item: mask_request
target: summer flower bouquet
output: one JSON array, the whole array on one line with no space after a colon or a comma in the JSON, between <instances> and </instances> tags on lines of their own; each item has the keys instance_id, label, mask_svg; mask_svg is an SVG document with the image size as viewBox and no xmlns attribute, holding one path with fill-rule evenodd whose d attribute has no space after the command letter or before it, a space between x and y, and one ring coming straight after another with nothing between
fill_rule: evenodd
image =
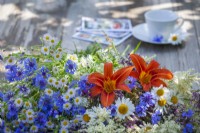
<instances>
[{"instance_id":1,"label":"summer flower bouquet","mask_svg":"<svg viewBox=\"0 0 200 133\"><path fill-rule=\"evenodd\" d=\"M45 34L42 38L42 45L39 51L35 49L32 51L20 51L0 58L4 62L6 71L5 74L6 78L2 82L0 86L0 133L35 133L56 132L65 133L69 132L96 133L120 133L124 132L141 133L190 133L199 131L200 115L199 117L200 105L200 92L192 87L194 83L199 81L198 74L195 74L191 71L173 73L169 70L165 68L161 68L158 62L149 57L143 57L135 53L136 49L127 56L118 52L113 45L105 49L101 49L96 44L84 51L76 51L73 53L65 53L61 46L61 42L49 34Z\"/></svg>"}]
</instances>

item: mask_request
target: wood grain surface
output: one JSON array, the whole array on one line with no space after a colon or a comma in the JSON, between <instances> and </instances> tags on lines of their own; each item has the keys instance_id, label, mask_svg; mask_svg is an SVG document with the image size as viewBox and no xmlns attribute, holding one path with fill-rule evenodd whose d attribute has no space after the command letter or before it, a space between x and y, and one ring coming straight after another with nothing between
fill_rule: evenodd
<instances>
[{"instance_id":1,"label":"wood grain surface","mask_svg":"<svg viewBox=\"0 0 200 133\"><path fill-rule=\"evenodd\" d=\"M60 39L62 39L62 46L69 51L75 50L75 44L78 49L84 49L92 43L90 43L72 39L73 32L75 34L75 28L80 25L80 19L84 16L96 18L100 17L105 18L129 18L132 22L133 26L144 22L144 13L149 10L154 9L169 9L174 11L185 19L184 27L191 34L187 41L183 44L178 46L166 45L158 45L142 42L141 46L137 52L143 55L157 55L156 60L160 62L161 66L165 67L173 71L193 69L197 72L200 72L200 0L66 0L67 4L56 10L53 12L47 13L36 10L37 2L34 0L0 0L0 49L6 49L9 53L21 47L27 47L39 44L40 42L39 37L48 32L55 34ZM121 52L125 49L127 45L131 45L129 52L136 46L139 41L133 37L132 37L117 47ZM101 46L105 47L107 46L103 45Z\"/></svg>"}]
</instances>

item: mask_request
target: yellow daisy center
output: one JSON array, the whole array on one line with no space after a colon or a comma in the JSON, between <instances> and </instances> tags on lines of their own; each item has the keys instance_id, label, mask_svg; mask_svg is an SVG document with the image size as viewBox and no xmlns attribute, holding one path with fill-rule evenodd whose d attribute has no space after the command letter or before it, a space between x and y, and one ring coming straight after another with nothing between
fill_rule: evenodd
<instances>
[{"instance_id":1,"label":"yellow daisy center","mask_svg":"<svg viewBox=\"0 0 200 133\"><path fill-rule=\"evenodd\" d=\"M171 102L174 104L177 104L178 102L178 98L176 96L172 96L171 98Z\"/></svg>"},{"instance_id":2,"label":"yellow daisy center","mask_svg":"<svg viewBox=\"0 0 200 133\"><path fill-rule=\"evenodd\" d=\"M14 61L11 59L9 59L8 62L11 63Z\"/></svg>"},{"instance_id":3,"label":"yellow daisy center","mask_svg":"<svg viewBox=\"0 0 200 133\"><path fill-rule=\"evenodd\" d=\"M164 94L164 90L162 89L158 89L156 93L157 93L158 96L163 96Z\"/></svg>"},{"instance_id":4,"label":"yellow daisy center","mask_svg":"<svg viewBox=\"0 0 200 133\"><path fill-rule=\"evenodd\" d=\"M17 100L17 103L20 104L22 102L19 100Z\"/></svg>"},{"instance_id":5,"label":"yellow daisy center","mask_svg":"<svg viewBox=\"0 0 200 133\"><path fill-rule=\"evenodd\" d=\"M66 81L63 79L60 81L64 83Z\"/></svg>"},{"instance_id":6,"label":"yellow daisy center","mask_svg":"<svg viewBox=\"0 0 200 133\"><path fill-rule=\"evenodd\" d=\"M69 99L69 96L67 95L64 97L67 99Z\"/></svg>"},{"instance_id":7,"label":"yellow daisy center","mask_svg":"<svg viewBox=\"0 0 200 133\"><path fill-rule=\"evenodd\" d=\"M56 42L52 39L51 42L52 43Z\"/></svg>"},{"instance_id":8,"label":"yellow daisy center","mask_svg":"<svg viewBox=\"0 0 200 133\"><path fill-rule=\"evenodd\" d=\"M32 115L32 112L28 112L28 115Z\"/></svg>"},{"instance_id":9,"label":"yellow daisy center","mask_svg":"<svg viewBox=\"0 0 200 133\"><path fill-rule=\"evenodd\" d=\"M54 81L51 79L49 79L49 82L52 83Z\"/></svg>"},{"instance_id":10,"label":"yellow daisy center","mask_svg":"<svg viewBox=\"0 0 200 133\"><path fill-rule=\"evenodd\" d=\"M29 106L31 105L27 102L26 101L25 106Z\"/></svg>"},{"instance_id":11,"label":"yellow daisy center","mask_svg":"<svg viewBox=\"0 0 200 133\"><path fill-rule=\"evenodd\" d=\"M62 133L66 133L65 129L64 131L63 129Z\"/></svg>"},{"instance_id":12,"label":"yellow daisy center","mask_svg":"<svg viewBox=\"0 0 200 133\"><path fill-rule=\"evenodd\" d=\"M91 118L90 117L88 114L84 114L83 116L83 120L86 122L89 122Z\"/></svg>"},{"instance_id":13,"label":"yellow daisy center","mask_svg":"<svg viewBox=\"0 0 200 133\"><path fill-rule=\"evenodd\" d=\"M111 93L115 90L116 86L116 81L112 80L108 79L110 80L104 81L104 89L107 93Z\"/></svg>"},{"instance_id":14,"label":"yellow daisy center","mask_svg":"<svg viewBox=\"0 0 200 133\"><path fill-rule=\"evenodd\" d=\"M167 101L165 99L162 99L158 100L158 105L161 106L161 107L166 105Z\"/></svg>"},{"instance_id":15,"label":"yellow daisy center","mask_svg":"<svg viewBox=\"0 0 200 133\"><path fill-rule=\"evenodd\" d=\"M77 119L75 119L74 122L76 124L80 121Z\"/></svg>"},{"instance_id":16,"label":"yellow daisy center","mask_svg":"<svg viewBox=\"0 0 200 133\"><path fill-rule=\"evenodd\" d=\"M65 104L65 107L68 108L70 106L67 104Z\"/></svg>"},{"instance_id":17,"label":"yellow daisy center","mask_svg":"<svg viewBox=\"0 0 200 133\"><path fill-rule=\"evenodd\" d=\"M65 121L63 123L64 126L68 125L68 123L69 122Z\"/></svg>"},{"instance_id":18,"label":"yellow daisy center","mask_svg":"<svg viewBox=\"0 0 200 133\"><path fill-rule=\"evenodd\" d=\"M175 41L179 38L177 36L173 36L172 39L174 41Z\"/></svg>"},{"instance_id":19,"label":"yellow daisy center","mask_svg":"<svg viewBox=\"0 0 200 133\"><path fill-rule=\"evenodd\" d=\"M57 85L60 83L57 81L54 83Z\"/></svg>"},{"instance_id":20,"label":"yellow daisy center","mask_svg":"<svg viewBox=\"0 0 200 133\"><path fill-rule=\"evenodd\" d=\"M58 48L58 51L61 52L63 50L60 48Z\"/></svg>"},{"instance_id":21,"label":"yellow daisy center","mask_svg":"<svg viewBox=\"0 0 200 133\"><path fill-rule=\"evenodd\" d=\"M152 129L152 128L148 126L148 127L145 128L145 131L148 131Z\"/></svg>"},{"instance_id":22,"label":"yellow daisy center","mask_svg":"<svg viewBox=\"0 0 200 133\"><path fill-rule=\"evenodd\" d=\"M47 91L49 95L50 94L53 92L50 90Z\"/></svg>"},{"instance_id":23,"label":"yellow daisy center","mask_svg":"<svg viewBox=\"0 0 200 133\"><path fill-rule=\"evenodd\" d=\"M70 92L71 96L73 93L71 90Z\"/></svg>"},{"instance_id":24,"label":"yellow daisy center","mask_svg":"<svg viewBox=\"0 0 200 133\"><path fill-rule=\"evenodd\" d=\"M60 58L60 55L58 54L57 53L56 58Z\"/></svg>"},{"instance_id":25,"label":"yellow daisy center","mask_svg":"<svg viewBox=\"0 0 200 133\"><path fill-rule=\"evenodd\" d=\"M48 36L46 36L45 39L48 40L51 38Z\"/></svg>"},{"instance_id":26,"label":"yellow daisy center","mask_svg":"<svg viewBox=\"0 0 200 133\"><path fill-rule=\"evenodd\" d=\"M48 50L48 48L45 47L44 50L46 53Z\"/></svg>"},{"instance_id":27,"label":"yellow daisy center","mask_svg":"<svg viewBox=\"0 0 200 133\"><path fill-rule=\"evenodd\" d=\"M124 115L125 114L128 112L128 106L125 104L121 104L118 108L119 113Z\"/></svg>"},{"instance_id":28,"label":"yellow daisy center","mask_svg":"<svg viewBox=\"0 0 200 133\"><path fill-rule=\"evenodd\" d=\"M34 119L31 117L29 117L29 120L32 121Z\"/></svg>"},{"instance_id":29,"label":"yellow daisy center","mask_svg":"<svg viewBox=\"0 0 200 133\"><path fill-rule=\"evenodd\" d=\"M78 103L79 101L79 99L74 100Z\"/></svg>"}]
</instances>

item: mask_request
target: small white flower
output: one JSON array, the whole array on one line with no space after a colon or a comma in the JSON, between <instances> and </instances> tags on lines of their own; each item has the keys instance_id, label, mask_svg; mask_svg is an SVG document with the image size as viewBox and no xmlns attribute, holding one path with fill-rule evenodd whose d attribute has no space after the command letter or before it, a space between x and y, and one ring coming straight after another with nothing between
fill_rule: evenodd
<instances>
[{"instance_id":1,"label":"small white flower","mask_svg":"<svg viewBox=\"0 0 200 133\"><path fill-rule=\"evenodd\" d=\"M34 115L34 111L32 109L28 109L26 112L26 117L30 117Z\"/></svg>"},{"instance_id":2,"label":"small white flower","mask_svg":"<svg viewBox=\"0 0 200 133\"><path fill-rule=\"evenodd\" d=\"M45 46L44 45L41 49L41 53L45 55L48 55L49 53L49 47Z\"/></svg>"},{"instance_id":3,"label":"small white flower","mask_svg":"<svg viewBox=\"0 0 200 133\"><path fill-rule=\"evenodd\" d=\"M79 115L79 117L82 122L80 123L85 124L86 124L90 122L90 121L94 121L90 119L92 118L90 115L89 111L87 110L84 115Z\"/></svg>"},{"instance_id":4,"label":"small white flower","mask_svg":"<svg viewBox=\"0 0 200 133\"><path fill-rule=\"evenodd\" d=\"M66 102L70 100L70 95L67 93L66 93L62 95L62 99Z\"/></svg>"},{"instance_id":5,"label":"small white flower","mask_svg":"<svg viewBox=\"0 0 200 133\"><path fill-rule=\"evenodd\" d=\"M181 94L174 90L170 90L170 97L169 104L171 105L184 104L183 100L183 96L182 98Z\"/></svg>"},{"instance_id":6,"label":"small white flower","mask_svg":"<svg viewBox=\"0 0 200 133\"><path fill-rule=\"evenodd\" d=\"M14 103L15 103L16 107L21 107L23 104L23 100L21 98L17 98Z\"/></svg>"},{"instance_id":7,"label":"small white flower","mask_svg":"<svg viewBox=\"0 0 200 133\"><path fill-rule=\"evenodd\" d=\"M46 42L50 42L50 41L52 37L50 34L47 33L43 35L43 40Z\"/></svg>"},{"instance_id":8,"label":"small white flower","mask_svg":"<svg viewBox=\"0 0 200 133\"><path fill-rule=\"evenodd\" d=\"M71 103L67 102L68 103L63 104L63 108L66 110L70 110L72 106Z\"/></svg>"},{"instance_id":9,"label":"small white flower","mask_svg":"<svg viewBox=\"0 0 200 133\"><path fill-rule=\"evenodd\" d=\"M23 117L19 120L23 123L26 123L27 121L26 117Z\"/></svg>"},{"instance_id":10,"label":"small white flower","mask_svg":"<svg viewBox=\"0 0 200 133\"><path fill-rule=\"evenodd\" d=\"M63 77L65 78L60 79L60 82L61 86L65 86L67 83L67 78Z\"/></svg>"},{"instance_id":11,"label":"small white flower","mask_svg":"<svg viewBox=\"0 0 200 133\"><path fill-rule=\"evenodd\" d=\"M61 127L63 128L67 128L69 125L70 124L68 120L65 120L61 121Z\"/></svg>"},{"instance_id":12,"label":"small white flower","mask_svg":"<svg viewBox=\"0 0 200 133\"><path fill-rule=\"evenodd\" d=\"M51 129L55 126L54 125L51 121L47 121L46 124L47 127Z\"/></svg>"},{"instance_id":13,"label":"small white flower","mask_svg":"<svg viewBox=\"0 0 200 133\"><path fill-rule=\"evenodd\" d=\"M26 118L26 122L28 122L30 124L34 122L34 118L35 117L31 116Z\"/></svg>"},{"instance_id":14,"label":"small white flower","mask_svg":"<svg viewBox=\"0 0 200 133\"><path fill-rule=\"evenodd\" d=\"M59 81L57 80L55 80L53 84L54 87L57 88L57 89L61 87L61 85Z\"/></svg>"},{"instance_id":15,"label":"small white flower","mask_svg":"<svg viewBox=\"0 0 200 133\"><path fill-rule=\"evenodd\" d=\"M78 56L75 54L69 54L68 56L68 60L69 59L76 63L78 62Z\"/></svg>"},{"instance_id":16,"label":"small white flower","mask_svg":"<svg viewBox=\"0 0 200 133\"><path fill-rule=\"evenodd\" d=\"M156 101L155 108L153 108L157 111L158 111L162 112L160 113L167 112L166 107L166 106L169 102L169 99L162 97Z\"/></svg>"},{"instance_id":17,"label":"small white flower","mask_svg":"<svg viewBox=\"0 0 200 133\"><path fill-rule=\"evenodd\" d=\"M71 98L75 96L75 90L73 89L69 89L67 92L70 97Z\"/></svg>"},{"instance_id":18,"label":"small white flower","mask_svg":"<svg viewBox=\"0 0 200 133\"><path fill-rule=\"evenodd\" d=\"M53 73L56 74L59 72L59 68L56 66L55 65L52 69Z\"/></svg>"},{"instance_id":19,"label":"small white flower","mask_svg":"<svg viewBox=\"0 0 200 133\"><path fill-rule=\"evenodd\" d=\"M33 133L37 133L38 131L38 127L34 125L32 127L31 125L30 132Z\"/></svg>"},{"instance_id":20,"label":"small white flower","mask_svg":"<svg viewBox=\"0 0 200 133\"><path fill-rule=\"evenodd\" d=\"M168 42L174 45L176 45L181 44L182 40L181 35L177 34L178 33L172 33L174 34L170 34L170 36L168 40Z\"/></svg>"},{"instance_id":21,"label":"small white flower","mask_svg":"<svg viewBox=\"0 0 200 133\"><path fill-rule=\"evenodd\" d=\"M50 47L51 46L54 46L58 44L58 39L54 37L52 37L49 42Z\"/></svg>"},{"instance_id":22,"label":"small white flower","mask_svg":"<svg viewBox=\"0 0 200 133\"><path fill-rule=\"evenodd\" d=\"M11 129L7 127L4 128L4 133L11 133Z\"/></svg>"},{"instance_id":23,"label":"small white flower","mask_svg":"<svg viewBox=\"0 0 200 133\"><path fill-rule=\"evenodd\" d=\"M75 118L72 120L70 122L75 125L79 124L81 122L78 117L76 118Z\"/></svg>"},{"instance_id":24,"label":"small white flower","mask_svg":"<svg viewBox=\"0 0 200 133\"><path fill-rule=\"evenodd\" d=\"M52 96L53 94L53 90L52 90L48 88L46 89L45 90L45 94L49 96Z\"/></svg>"},{"instance_id":25,"label":"small white flower","mask_svg":"<svg viewBox=\"0 0 200 133\"><path fill-rule=\"evenodd\" d=\"M117 112L117 117L119 117L121 119L125 119L125 117L130 116L135 110L135 108L133 104L128 97L126 100L124 97L121 99L118 98L116 102Z\"/></svg>"},{"instance_id":26,"label":"small white flower","mask_svg":"<svg viewBox=\"0 0 200 133\"><path fill-rule=\"evenodd\" d=\"M62 53L54 53L54 55L53 55L55 60L59 60L58 61L62 59Z\"/></svg>"},{"instance_id":27,"label":"small white flower","mask_svg":"<svg viewBox=\"0 0 200 133\"><path fill-rule=\"evenodd\" d=\"M47 81L49 85L53 85L53 83L54 83L56 79L53 77L49 77Z\"/></svg>"},{"instance_id":28,"label":"small white flower","mask_svg":"<svg viewBox=\"0 0 200 133\"><path fill-rule=\"evenodd\" d=\"M74 100L74 104L76 105L80 105L80 104L82 100L82 98L80 97L76 97Z\"/></svg>"},{"instance_id":29,"label":"small white flower","mask_svg":"<svg viewBox=\"0 0 200 133\"><path fill-rule=\"evenodd\" d=\"M27 100L24 104L24 107L27 109L32 108L32 104L28 101Z\"/></svg>"},{"instance_id":30,"label":"small white flower","mask_svg":"<svg viewBox=\"0 0 200 133\"><path fill-rule=\"evenodd\" d=\"M155 98L160 99L161 97L165 97L165 98L169 96L170 93L168 92L170 92L168 88L164 87L163 86L162 84L160 87L153 87L151 91L151 93L154 97L155 95Z\"/></svg>"},{"instance_id":31,"label":"small white flower","mask_svg":"<svg viewBox=\"0 0 200 133\"><path fill-rule=\"evenodd\" d=\"M61 128L59 131L59 133L68 133L68 129L64 128Z\"/></svg>"},{"instance_id":32,"label":"small white flower","mask_svg":"<svg viewBox=\"0 0 200 133\"><path fill-rule=\"evenodd\" d=\"M16 62L16 58L12 56L11 56L7 59L6 64L9 65L14 65Z\"/></svg>"}]
</instances>

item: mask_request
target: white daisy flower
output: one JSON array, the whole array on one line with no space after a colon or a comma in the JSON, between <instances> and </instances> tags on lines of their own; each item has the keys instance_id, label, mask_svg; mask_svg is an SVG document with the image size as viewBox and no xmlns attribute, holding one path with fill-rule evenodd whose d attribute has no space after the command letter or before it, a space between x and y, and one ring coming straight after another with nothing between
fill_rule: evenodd
<instances>
[{"instance_id":1,"label":"white daisy flower","mask_svg":"<svg viewBox=\"0 0 200 133\"><path fill-rule=\"evenodd\" d=\"M184 104L183 99L183 98L177 91L173 90L171 90L170 92L170 96L169 99L170 97L169 104L171 105Z\"/></svg>"},{"instance_id":2,"label":"white daisy flower","mask_svg":"<svg viewBox=\"0 0 200 133\"><path fill-rule=\"evenodd\" d=\"M43 35L43 40L46 42L50 42L50 41L52 37L50 34L47 33Z\"/></svg>"},{"instance_id":3,"label":"white daisy flower","mask_svg":"<svg viewBox=\"0 0 200 133\"><path fill-rule=\"evenodd\" d=\"M160 113L167 112L166 107L166 106L169 102L169 99L167 98L162 97L156 101L155 108L153 108L157 111L158 111L162 112Z\"/></svg>"},{"instance_id":4,"label":"white daisy flower","mask_svg":"<svg viewBox=\"0 0 200 133\"><path fill-rule=\"evenodd\" d=\"M21 112L24 114L26 114L27 109L26 111L26 109L22 109Z\"/></svg>"},{"instance_id":5,"label":"white daisy flower","mask_svg":"<svg viewBox=\"0 0 200 133\"><path fill-rule=\"evenodd\" d=\"M32 109L28 109L26 112L26 117L30 117L34 115L34 111Z\"/></svg>"},{"instance_id":6,"label":"white daisy flower","mask_svg":"<svg viewBox=\"0 0 200 133\"><path fill-rule=\"evenodd\" d=\"M74 119L70 121L73 125L76 125L80 123L80 119L77 117L75 118Z\"/></svg>"},{"instance_id":7,"label":"white daisy flower","mask_svg":"<svg viewBox=\"0 0 200 133\"><path fill-rule=\"evenodd\" d=\"M62 99L66 102L70 100L70 95L67 93L66 93L62 95Z\"/></svg>"},{"instance_id":8,"label":"white daisy flower","mask_svg":"<svg viewBox=\"0 0 200 133\"><path fill-rule=\"evenodd\" d=\"M75 96L75 90L73 89L69 89L67 92L70 97L71 98Z\"/></svg>"},{"instance_id":9,"label":"white daisy flower","mask_svg":"<svg viewBox=\"0 0 200 133\"><path fill-rule=\"evenodd\" d=\"M34 118L35 117L31 116L26 118L26 122L30 124L34 122Z\"/></svg>"},{"instance_id":10,"label":"white daisy flower","mask_svg":"<svg viewBox=\"0 0 200 133\"><path fill-rule=\"evenodd\" d=\"M62 53L63 51L63 49L62 48L58 48L57 51L57 52Z\"/></svg>"},{"instance_id":11,"label":"white daisy flower","mask_svg":"<svg viewBox=\"0 0 200 133\"><path fill-rule=\"evenodd\" d=\"M92 122L91 118L93 117L91 117L89 112L87 110L84 115L79 115L79 117L81 121L82 124L86 124L90 122L91 120Z\"/></svg>"},{"instance_id":12,"label":"white daisy flower","mask_svg":"<svg viewBox=\"0 0 200 133\"><path fill-rule=\"evenodd\" d=\"M59 81L57 80L55 80L55 82L53 84L54 87L58 89L59 87L60 89L61 85Z\"/></svg>"},{"instance_id":13,"label":"white daisy flower","mask_svg":"<svg viewBox=\"0 0 200 133\"><path fill-rule=\"evenodd\" d=\"M76 63L78 62L78 56L75 54L69 54L68 56L68 60L69 59Z\"/></svg>"},{"instance_id":14,"label":"white daisy flower","mask_svg":"<svg viewBox=\"0 0 200 133\"><path fill-rule=\"evenodd\" d=\"M34 125L32 127L31 125L30 132L33 133L37 133L38 131L38 127Z\"/></svg>"},{"instance_id":15,"label":"white daisy flower","mask_svg":"<svg viewBox=\"0 0 200 133\"><path fill-rule=\"evenodd\" d=\"M23 104L23 100L21 98L17 98L14 103L15 103L16 107L21 107Z\"/></svg>"},{"instance_id":16,"label":"white daisy flower","mask_svg":"<svg viewBox=\"0 0 200 133\"><path fill-rule=\"evenodd\" d=\"M151 91L151 93L154 97L155 95L155 98L159 99L161 97L165 97L169 96L169 92L170 92L168 88L164 87L163 86L162 84L160 87L153 87Z\"/></svg>"},{"instance_id":17,"label":"white daisy flower","mask_svg":"<svg viewBox=\"0 0 200 133\"><path fill-rule=\"evenodd\" d=\"M66 85L68 80L66 79L68 78L63 77L65 78L60 79L60 82L61 86L65 86Z\"/></svg>"},{"instance_id":18,"label":"white daisy flower","mask_svg":"<svg viewBox=\"0 0 200 133\"><path fill-rule=\"evenodd\" d=\"M51 121L47 121L46 124L47 127L51 129L55 126L54 125Z\"/></svg>"},{"instance_id":19,"label":"white daisy flower","mask_svg":"<svg viewBox=\"0 0 200 133\"><path fill-rule=\"evenodd\" d=\"M182 40L181 35L176 33L170 34L170 38L169 36L168 42L174 45L176 45L181 44Z\"/></svg>"},{"instance_id":20,"label":"white daisy flower","mask_svg":"<svg viewBox=\"0 0 200 133\"><path fill-rule=\"evenodd\" d=\"M72 106L72 104L68 102L64 104L63 103L63 108L66 110L70 110Z\"/></svg>"},{"instance_id":21,"label":"white daisy flower","mask_svg":"<svg viewBox=\"0 0 200 133\"><path fill-rule=\"evenodd\" d=\"M6 64L7 65L14 65L16 62L16 58L12 56L11 56L7 59Z\"/></svg>"},{"instance_id":22,"label":"white daisy flower","mask_svg":"<svg viewBox=\"0 0 200 133\"><path fill-rule=\"evenodd\" d=\"M54 83L56 79L53 77L49 77L47 81L49 85L53 85L53 83Z\"/></svg>"},{"instance_id":23,"label":"white daisy flower","mask_svg":"<svg viewBox=\"0 0 200 133\"><path fill-rule=\"evenodd\" d=\"M11 123L17 127L18 125L19 127L20 122L17 120L15 120ZM1 126L1 121L0 124Z\"/></svg>"},{"instance_id":24,"label":"white daisy flower","mask_svg":"<svg viewBox=\"0 0 200 133\"><path fill-rule=\"evenodd\" d=\"M27 109L32 108L32 106L31 102L27 101L24 103L24 107Z\"/></svg>"},{"instance_id":25,"label":"white daisy flower","mask_svg":"<svg viewBox=\"0 0 200 133\"><path fill-rule=\"evenodd\" d=\"M41 49L41 53L45 55L48 55L49 53L49 47L45 46L44 45Z\"/></svg>"},{"instance_id":26,"label":"white daisy flower","mask_svg":"<svg viewBox=\"0 0 200 133\"><path fill-rule=\"evenodd\" d=\"M52 69L53 73L56 74L59 72L59 68L56 66L55 65Z\"/></svg>"},{"instance_id":27,"label":"white daisy flower","mask_svg":"<svg viewBox=\"0 0 200 133\"><path fill-rule=\"evenodd\" d=\"M50 47L51 46L54 46L58 44L58 39L54 37L52 37L49 42Z\"/></svg>"},{"instance_id":28,"label":"white daisy flower","mask_svg":"<svg viewBox=\"0 0 200 133\"><path fill-rule=\"evenodd\" d=\"M61 128L59 131L59 133L68 133L68 129L64 128Z\"/></svg>"},{"instance_id":29,"label":"white daisy flower","mask_svg":"<svg viewBox=\"0 0 200 133\"><path fill-rule=\"evenodd\" d=\"M65 120L61 121L61 127L63 128L67 128L69 125L70 124L68 120Z\"/></svg>"},{"instance_id":30,"label":"white daisy flower","mask_svg":"<svg viewBox=\"0 0 200 133\"><path fill-rule=\"evenodd\" d=\"M121 119L126 119L124 118L130 115L133 114L134 110L135 112L135 107L134 106L128 97L126 100L124 97L121 99L118 98L115 105L116 105L117 109L117 116Z\"/></svg>"},{"instance_id":31,"label":"white daisy flower","mask_svg":"<svg viewBox=\"0 0 200 133\"><path fill-rule=\"evenodd\" d=\"M26 123L27 121L26 117L22 117L20 120L21 122Z\"/></svg>"},{"instance_id":32,"label":"white daisy flower","mask_svg":"<svg viewBox=\"0 0 200 133\"><path fill-rule=\"evenodd\" d=\"M54 53L54 55L53 55L55 60L59 61L60 60L62 59L62 53Z\"/></svg>"},{"instance_id":33,"label":"white daisy flower","mask_svg":"<svg viewBox=\"0 0 200 133\"><path fill-rule=\"evenodd\" d=\"M82 98L81 97L77 97L75 98L74 99L74 104L76 105L80 105L80 104L82 100Z\"/></svg>"},{"instance_id":34,"label":"white daisy flower","mask_svg":"<svg viewBox=\"0 0 200 133\"><path fill-rule=\"evenodd\" d=\"M45 94L49 96L52 96L53 94L53 90L48 88L46 89L45 90Z\"/></svg>"},{"instance_id":35,"label":"white daisy flower","mask_svg":"<svg viewBox=\"0 0 200 133\"><path fill-rule=\"evenodd\" d=\"M4 128L4 133L11 133L11 129L7 127Z\"/></svg>"}]
</instances>

